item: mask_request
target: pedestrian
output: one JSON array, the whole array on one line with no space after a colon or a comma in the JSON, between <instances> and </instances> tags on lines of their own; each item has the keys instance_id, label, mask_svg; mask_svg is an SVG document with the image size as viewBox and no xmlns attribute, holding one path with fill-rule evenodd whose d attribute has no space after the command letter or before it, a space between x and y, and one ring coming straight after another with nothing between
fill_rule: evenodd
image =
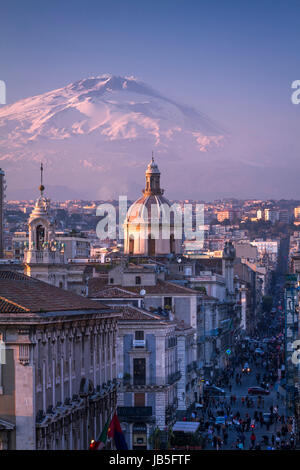
<instances>
[{"instance_id":1,"label":"pedestrian","mask_svg":"<svg viewBox=\"0 0 300 470\"><path fill-rule=\"evenodd\" d=\"M261 402L261 396L259 395L257 399L257 404L258 408L260 408Z\"/></svg>"},{"instance_id":2,"label":"pedestrian","mask_svg":"<svg viewBox=\"0 0 300 470\"><path fill-rule=\"evenodd\" d=\"M259 419L261 428L263 428L264 420L262 413L263 412L260 412Z\"/></svg>"},{"instance_id":3,"label":"pedestrian","mask_svg":"<svg viewBox=\"0 0 300 470\"><path fill-rule=\"evenodd\" d=\"M255 436L254 432L252 432L250 437L251 449L253 449L255 445L256 440L256 436Z\"/></svg>"},{"instance_id":4,"label":"pedestrian","mask_svg":"<svg viewBox=\"0 0 300 470\"><path fill-rule=\"evenodd\" d=\"M290 443L292 450L294 448L295 442L294 435L292 434L290 438Z\"/></svg>"}]
</instances>

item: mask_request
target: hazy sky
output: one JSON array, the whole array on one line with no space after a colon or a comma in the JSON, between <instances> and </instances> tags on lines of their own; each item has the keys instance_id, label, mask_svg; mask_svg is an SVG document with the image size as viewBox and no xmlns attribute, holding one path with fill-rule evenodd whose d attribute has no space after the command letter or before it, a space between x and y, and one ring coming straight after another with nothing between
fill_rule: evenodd
<instances>
[{"instance_id":1,"label":"hazy sky","mask_svg":"<svg viewBox=\"0 0 300 470\"><path fill-rule=\"evenodd\" d=\"M106 73L137 76L164 94L181 102L193 105L219 123L236 139L224 154L223 167L231 149L232 159L251 168L263 169L264 175L272 175L267 187L278 186L278 197L296 197L300 172L300 105L296 106L291 103L291 83L300 77L300 1L262 0L164 0L56 1L21 1L7 0L1 3L0 20L0 78L6 82L8 103L60 87L85 77ZM261 187L257 195L268 197L269 188L264 195ZM256 190L253 182L253 196Z\"/></svg>"}]
</instances>

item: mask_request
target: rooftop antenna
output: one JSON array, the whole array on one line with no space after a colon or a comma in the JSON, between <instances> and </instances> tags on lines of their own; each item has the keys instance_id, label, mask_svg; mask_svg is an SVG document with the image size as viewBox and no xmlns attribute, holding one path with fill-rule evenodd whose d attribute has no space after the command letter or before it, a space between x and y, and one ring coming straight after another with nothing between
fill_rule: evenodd
<instances>
[{"instance_id":1,"label":"rooftop antenna","mask_svg":"<svg viewBox=\"0 0 300 470\"><path fill-rule=\"evenodd\" d=\"M152 149L152 162L154 162L154 151Z\"/></svg>"}]
</instances>

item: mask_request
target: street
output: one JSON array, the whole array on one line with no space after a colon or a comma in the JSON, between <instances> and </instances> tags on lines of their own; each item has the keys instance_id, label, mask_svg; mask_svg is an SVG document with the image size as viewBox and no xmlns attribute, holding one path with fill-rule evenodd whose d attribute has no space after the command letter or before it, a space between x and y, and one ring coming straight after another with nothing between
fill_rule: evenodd
<instances>
[{"instance_id":1,"label":"street","mask_svg":"<svg viewBox=\"0 0 300 470\"><path fill-rule=\"evenodd\" d=\"M236 385L235 382L232 388L231 395L236 395L236 403L232 407L232 412L234 417L238 411L242 419L245 418L246 412L253 420L255 411L266 413L270 413L270 406L277 406L279 415L284 414L284 407L282 402L277 399L275 390L270 391L270 395L266 395L262 397L263 403L259 408L257 405L257 396L253 396L255 407L247 408L246 404L242 404L242 397L246 397L248 393L248 387L257 386L256 377L255 378L256 373L264 374L265 370L261 367L255 369L248 375L243 376L242 381L242 385ZM279 422L270 425L268 431L265 423L262 427L259 422L255 422L254 435L255 433L257 443L262 441L262 436L267 435L269 438L269 442L271 442L272 435L276 436L276 432L281 429L281 423ZM233 426L230 426L228 434L228 444L222 446L222 449L231 449L235 447L235 444L239 435L239 432L235 430ZM245 448L250 449L250 437L252 430L244 432L245 438ZM226 395L227 402L230 398L230 395Z\"/></svg>"}]
</instances>

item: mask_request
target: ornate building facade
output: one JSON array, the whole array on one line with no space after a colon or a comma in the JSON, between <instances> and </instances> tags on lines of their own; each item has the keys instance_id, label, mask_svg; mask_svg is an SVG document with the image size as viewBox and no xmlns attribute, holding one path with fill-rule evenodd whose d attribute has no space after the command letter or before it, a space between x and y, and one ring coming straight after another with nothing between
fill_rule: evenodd
<instances>
[{"instance_id":1,"label":"ornate building facade","mask_svg":"<svg viewBox=\"0 0 300 470\"><path fill-rule=\"evenodd\" d=\"M39 450L56 449L88 449L90 441L98 436L108 419L116 408L117 391L116 366L116 344L118 311L109 308L99 302L95 302L20 274L0 271L0 334L5 346L6 359L0 370L0 448L5 449Z\"/></svg>"}]
</instances>

